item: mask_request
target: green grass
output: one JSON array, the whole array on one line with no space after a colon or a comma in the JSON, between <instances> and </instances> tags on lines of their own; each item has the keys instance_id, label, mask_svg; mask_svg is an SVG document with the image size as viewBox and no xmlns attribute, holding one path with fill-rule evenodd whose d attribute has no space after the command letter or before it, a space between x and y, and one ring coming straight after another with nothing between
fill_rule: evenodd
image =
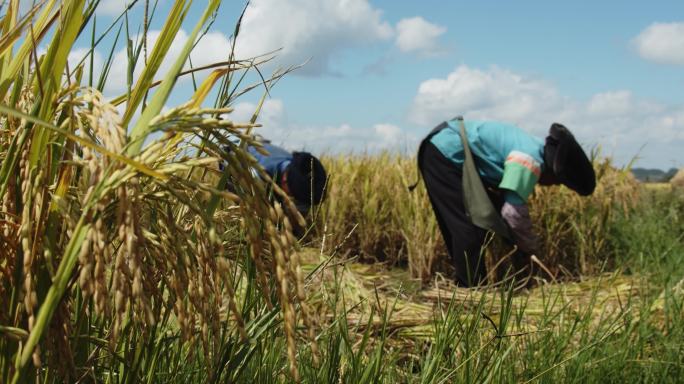
<instances>
[{"instance_id":1,"label":"green grass","mask_svg":"<svg viewBox=\"0 0 684 384\"><path fill-rule=\"evenodd\" d=\"M362 276L361 271L354 272L353 262L332 267L324 289L317 285L313 292L321 292L321 308L330 314L329 321L323 324L317 335L321 353L320 364L316 366L307 345L301 345L298 351L301 380L305 382L413 382L417 383L464 382L480 383L535 382L619 383L626 382L678 382L684 373L684 358L682 354L684 289L672 289L684 276L681 212L684 204L668 195L656 196L645 195L634 213L618 219L619 223L610 235L620 251L619 267L636 285L637 296L622 296L622 301L609 308L599 298L599 289L614 290L610 279L577 293L581 306L563 305L564 296L548 287L546 295L535 294L515 293L505 287L495 292L495 304L483 300L470 303L446 297L428 324L430 337L403 332L393 321L399 313L402 299L394 289L357 293L358 285L349 282L342 271L349 270L352 276ZM238 382L287 382L287 358L283 352L284 340L276 327L261 342L249 364L234 378ZM410 288L405 294L413 295L421 291Z\"/></svg>"},{"instance_id":2,"label":"green grass","mask_svg":"<svg viewBox=\"0 0 684 384\"><path fill-rule=\"evenodd\" d=\"M16 18L17 0L11 0L0 16L0 97L0 374L0 382L194 383L369 382L385 383L516 382L677 382L684 376L683 352L684 199L668 188L642 191L623 172L597 160L600 187L591 199L578 199L563 189L539 190L532 203L546 252L543 261L574 282L518 293L510 283L484 292L449 289L431 273L442 270L443 245L423 188L409 195L405 187L416 178L414 160L386 155L327 159L332 177L327 203L313 215L304 250L292 241L290 220L300 221L288 201L283 208L267 200L265 184L253 177L254 160L244 152L260 108L249 122L232 124L228 107L254 84L244 85L244 75L263 59L238 61L231 55L197 88L190 101L161 114L194 40L211 21L219 1L209 1L183 50L169 73L157 73L191 2L175 0L157 44L151 48L143 76L126 78L128 93L107 102L85 84L102 90L108 80L109 60L101 74L85 74L84 67L68 68L66 59L79 35L87 33L94 47L99 40L92 22L97 0L46 1L24 20ZM144 24L121 15L107 33L125 35L131 70L141 58L142 43L134 43L122 22ZM243 137L244 143L227 154L221 150L230 135ZM125 103L124 120L110 124L115 104ZM228 176L238 185L235 195L221 191ZM267 88L281 78L281 71L257 84ZM230 163L223 176L214 169L220 158ZM136 122L130 117L143 105L144 112ZM156 1L140 1L153 11ZM435 290L443 296L427 298Z\"/></svg>"},{"instance_id":3,"label":"green grass","mask_svg":"<svg viewBox=\"0 0 684 384\"><path fill-rule=\"evenodd\" d=\"M342 378L342 382L356 382L362 374L368 373L377 382L541 382L614 383L633 382L679 382L684 375L684 358L682 354L684 329L681 319L684 307L684 270L681 214L684 204L671 195L646 195L629 216L621 216L609 236L620 256L616 263L618 269L634 279L639 295L622 299L615 307L607 308L598 299L598 290L585 290L580 311L560 304L564 298L559 294L549 294L542 302L515 307L511 303L527 294L514 294L505 288L500 290L496 317L484 302L468 307L447 297L442 310L435 313L431 332L433 337L426 339L403 336L386 330L391 327L392 301L380 311L366 313L382 320L379 327L363 327L364 320L355 321L357 331L347 323L347 316L338 316L329 329L321 334L323 356L325 377ZM320 370L302 371L304 382L320 382ZM336 304L342 297L334 297L329 305L340 313L348 309L353 303ZM532 313L536 313L536 328L525 330ZM329 290L344 295L343 283L339 282ZM606 282L604 289L612 290L610 282ZM371 303L376 298L366 297ZM337 364L333 371L331 361Z\"/></svg>"}]
</instances>

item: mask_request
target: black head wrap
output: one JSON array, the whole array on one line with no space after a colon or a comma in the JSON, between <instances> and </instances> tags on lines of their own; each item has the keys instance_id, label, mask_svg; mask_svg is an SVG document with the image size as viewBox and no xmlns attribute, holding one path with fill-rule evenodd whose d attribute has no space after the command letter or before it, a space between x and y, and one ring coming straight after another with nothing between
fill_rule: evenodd
<instances>
[{"instance_id":1,"label":"black head wrap","mask_svg":"<svg viewBox=\"0 0 684 384\"><path fill-rule=\"evenodd\" d=\"M555 175L559 182L583 196L587 196L594 192L596 184L596 179L593 165L579 144L569 130L564 126L557 123L553 123L547 136L544 151L544 159L546 167Z\"/></svg>"},{"instance_id":2,"label":"black head wrap","mask_svg":"<svg viewBox=\"0 0 684 384\"><path fill-rule=\"evenodd\" d=\"M291 162L288 167L287 182L290 192L297 202L308 204L319 204L322 200L324 196L325 185L327 180L326 170L318 159L307 152L293 152Z\"/></svg>"}]
</instances>

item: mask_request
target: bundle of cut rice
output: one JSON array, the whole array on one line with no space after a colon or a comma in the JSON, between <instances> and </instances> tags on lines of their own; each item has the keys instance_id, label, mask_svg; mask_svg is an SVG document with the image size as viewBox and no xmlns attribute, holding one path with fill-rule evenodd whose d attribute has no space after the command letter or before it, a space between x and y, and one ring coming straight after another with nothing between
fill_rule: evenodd
<instances>
[{"instance_id":1,"label":"bundle of cut rice","mask_svg":"<svg viewBox=\"0 0 684 384\"><path fill-rule=\"evenodd\" d=\"M670 181L671 185L675 188L684 189L684 168L681 168Z\"/></svg>"},{"instance_id":2,"label":"bundle of cut rice","mask_svg":"<svg viewBox=\"0 0 684 384\"><path fill-rule=\"evenodd\" d=\"M457 287L449 279L435 279L429 287L422 289L404 270L390 269L386 267L350 262L336 262L318 270L309 282L319 303L315 305L324 319L332 321L345 311L348 324L355 329L362 332L370 327L375 332L386 330L406 341L429 338L433 335L435 322L441 320L450 304L458 311L457 316L465 320L486 315L488 319L497 324L506 311L520 317L512 331L527 332L553 326L552 318L561 319L567 315L591 318L590 323L612 317L618 317L640 300L640 290L643 286L637 277L630 277L615 273L592 277L580 281L554 284L543 284L531 290L509 293L504 287L476 289ZM343 297L344 304L335 310L325 303L330 303L333 296Z\"/></svg>"}]
</instances>

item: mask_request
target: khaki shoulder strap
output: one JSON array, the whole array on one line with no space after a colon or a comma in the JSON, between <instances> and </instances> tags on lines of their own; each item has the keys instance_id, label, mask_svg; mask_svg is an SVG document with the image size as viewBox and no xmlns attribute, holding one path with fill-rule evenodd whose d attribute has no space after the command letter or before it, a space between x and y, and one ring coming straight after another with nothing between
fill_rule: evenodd
<instances>
[{"instance_id":1,"label":"khaki shoulder strap","mask_svg":"<svg viewBox=\"0 0 684 384\"><path fill-rule=\"evenodd\" d=\"M490 199L483 184L480 176L475 166L474 160L469 146L465 129L464 119L460 116L455 119L459 122L461 139L464 152L463 177L462 179L466 212L471 219L473 224L483 229L490 230L507 239L511 239L510 229L505 223L499 213L495 208Z\"/></svg>"}]
</instances>

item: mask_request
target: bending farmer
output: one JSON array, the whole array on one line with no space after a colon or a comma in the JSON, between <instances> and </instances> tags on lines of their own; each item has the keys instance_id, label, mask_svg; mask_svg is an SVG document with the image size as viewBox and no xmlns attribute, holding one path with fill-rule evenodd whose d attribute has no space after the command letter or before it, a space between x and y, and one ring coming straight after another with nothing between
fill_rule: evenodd
<instances>
[{"instance_id":1,"label":"bending farmer","mask_svg":"<svg viewBox=\"0 0 684 384\"><path fill-rule=\"evenodd\" d=\"M418 154L418 164L452 262L455 268L456 283L466 286L482 284L487 276L481 251L486 233L491 230L517 245L518 251L513 257L513 264L518 268L524 268L529 265L529 257L537 252L537 239L533 232L527 202L537 183L544 186L563 184L583 196L590 195L594 190L596 183L592 164L569 130L561 124L553 123L545 141L529 134L514 125L487 121L464 121L459 116L436 127L422 142Z\"/></svg>"},{"instance_id":2,"label":"bending farmer","mask_svg":"<svg viewBox=\"0 0 684 384\"><path fill-rule=\"evenodd\" d=\"M290 152L269 142L264 139L262 147L269 153L265 156L252 147L247 148L250 154L254 156L275 183L292 198L299 212L303 215L307 214L311 206L319 204L324 198L324 193L327 180L327 174L319 159L307 152ZM221 170L224 164L220 164Z\"/></svg>"}]
</instances>

